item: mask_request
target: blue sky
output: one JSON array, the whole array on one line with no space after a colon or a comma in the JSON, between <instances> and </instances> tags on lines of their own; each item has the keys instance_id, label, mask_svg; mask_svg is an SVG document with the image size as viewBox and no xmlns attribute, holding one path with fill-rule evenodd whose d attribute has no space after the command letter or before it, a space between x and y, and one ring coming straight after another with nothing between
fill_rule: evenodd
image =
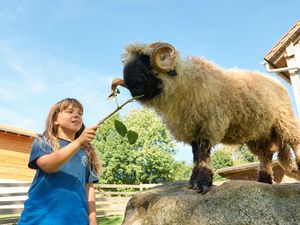
<instances>
[{"instance_id":1,"label":"blue sky","mask_svg":"<svg viewBox=\"0 0 300 225\"><path fill-rule=\"evenodd\" d=\"M112 79L116 77L122 77L121 55L125 46L132 42L142 42L165 41L174 45L181 52L182 58L191 55L204 57L225 68L237 67L251 70L266 71L261 64L264 56L299 19L300 2L296 0L283 1L275 0L260 1L256 0L248 1L229 0L219 1L197 1L129 0L91 1L77 0L53 0L49 1L29 0L0 0L0 123L34 131L42 132L47 113L51 105L66 97L74 97L82 102L85 109L84 118L86 125L90 126L97 122L115 108L115 101L107 101ZM176 156L176 158L191 161L192 156L186 145ZM127 90L121 88L120 103L130 98ZM140 107L138 104L133 104L122 112L130 109ZM291 89L287 83L281 80L287 87L292 95Z\"/></svg>"}]
</instances>

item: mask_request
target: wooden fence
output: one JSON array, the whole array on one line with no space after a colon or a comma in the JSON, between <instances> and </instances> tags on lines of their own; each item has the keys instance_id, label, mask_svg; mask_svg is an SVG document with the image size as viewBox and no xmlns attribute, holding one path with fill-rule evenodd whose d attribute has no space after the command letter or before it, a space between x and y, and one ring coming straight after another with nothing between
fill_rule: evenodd
<instances>
[{"instance_id":1,"label":"wooden fence","mask_svg":"<svg viewBox=\"0 0 300 225\"><path fill-rule=\"evenodd\" d=\"M137 192L157 186L159 184L149 184L131 185L99 184L95 184L96 194L96 200L97 216L114 216L116 215L123 216L125 211L126 205L130 198ZM0 224L7 224L16 223L22 211L24 206L24 202L27 198L27 192L31 183L0 183Z\"/></svg>"}]
</instances>

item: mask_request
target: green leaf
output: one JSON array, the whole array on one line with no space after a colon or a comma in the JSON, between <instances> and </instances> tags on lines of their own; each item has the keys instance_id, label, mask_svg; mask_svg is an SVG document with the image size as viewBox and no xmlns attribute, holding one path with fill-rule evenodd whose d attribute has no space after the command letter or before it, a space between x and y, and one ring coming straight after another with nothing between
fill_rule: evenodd
<instances>
[{"instance_id":1,"label":"green leaf","mask_svg":"<svg viewBox=\"0 0 300 225\"><path fill-rule=\"evenodd\" d=\"M117 87L115 92L118 94L120 94L120 91Z\"/></svg>"},{"instance_id":2,"label":"green leaf","mask_svg":"<svg viewBox=\"0 0 300 225\"><path fill-rule=\"evenodd\" d=\"M127 136L129 144L131 144L131 145L136 143L136 142L138 138L138 133L134 132L136 131L129 130L127 134Z\"/></svg>"},{"instance_id":3,"label":"green leaf","mask_svg":"<svg viewBox=\"0 0 300 225\"><path fill-rule=\"evenodd\" d=\"M127 133L127 128L121 121L117 120L115 120L114 123L116 131L118 132L120 136L124 137Z\"/></svg>"}]
</instances>

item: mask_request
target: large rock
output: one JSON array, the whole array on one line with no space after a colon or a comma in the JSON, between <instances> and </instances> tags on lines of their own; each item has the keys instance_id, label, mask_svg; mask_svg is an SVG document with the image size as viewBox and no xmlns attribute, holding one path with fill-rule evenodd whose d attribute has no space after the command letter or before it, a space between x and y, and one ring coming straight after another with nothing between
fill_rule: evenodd
<instances>
[{"instance_id":1,"label":"large rock","mask_svg":"<svg viewBox=\"0 0 300 225\"><path fill-rule=\"evenodd\" d=\"M197 193L193 190L187 188L187 182L174 182L159 186L149 190L141 192L132 197L128 203L126 209L125 219L122 225L215 225L219 224L224 225L270 225L300 225L300 183L286 184L275 184L271 185L250 181L229 181L219 186L215 186L207 193L203 195Z\"/></svg>"}]
</instances>

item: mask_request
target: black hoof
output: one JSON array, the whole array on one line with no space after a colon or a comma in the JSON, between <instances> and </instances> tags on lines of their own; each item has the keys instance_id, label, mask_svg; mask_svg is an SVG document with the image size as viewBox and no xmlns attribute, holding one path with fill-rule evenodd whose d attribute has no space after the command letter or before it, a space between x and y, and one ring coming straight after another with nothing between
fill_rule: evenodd
<instances>
[{"instance_id":1,"label":"black hoof","mask_svg":"<svg viewBox=\"0 0 300 225\"><path fill-rule=\"evenodd\" d=\"M212 185L213 175L211 170L206 167L194 167L193 170L191 178L189 184L189 188L191 188L199 193L205 194L206 193L210 190L210 188Z\"/></svg>"},{"instance_id":2,"label":"black hoof","mask_svg":"<svg viewBox=\"0 0 300 225\"><path fill-rule=\"evenodd\" d=\"M264 171L259 171L258 181L257 179L258 183L259 182L271 184L273 183L272 180L272 176L268 173Z\"/></svg>"},{"instance_id":3,"label":"black hoof","mask_svg":"<svg viewBox=\"0 0 300 225\"><path fill-rule=\"evenodd\" d=\"M205 185L202 185L200 186L196 184L193 188L193 190L196 190L198 194L199 193L202 193L203 194L207 193L210 189L211 188Z\"/></svg>"}]
</instances>

